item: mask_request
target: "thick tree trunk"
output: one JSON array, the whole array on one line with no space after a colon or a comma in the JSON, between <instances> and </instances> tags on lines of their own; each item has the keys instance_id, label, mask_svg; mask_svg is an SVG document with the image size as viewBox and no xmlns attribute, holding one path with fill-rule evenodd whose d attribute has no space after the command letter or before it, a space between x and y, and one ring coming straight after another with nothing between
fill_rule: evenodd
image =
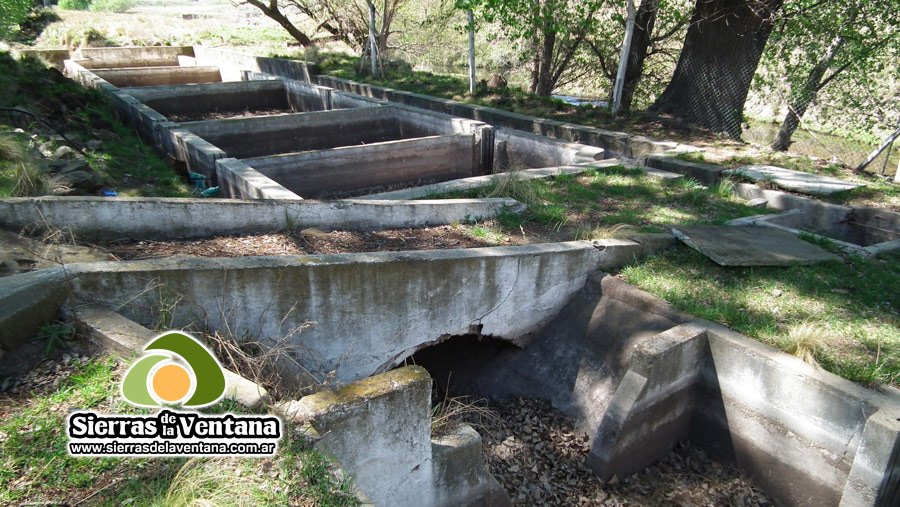
<instances>
[{"instance_id":1,"label":"thick tree trunk","mask_svg":"<svg viewBox=\"0 0 900 507\"><path fill-rule=\"evenodd\" d=\"M771 146L772 150L786 151L792 143L791 139L808 107L815 98L819 90L824 86L823 79L826 72L833 62L844 41L843 37L837 36L832 43L823 58L812 68L800 90L793 90L789 108L777 135Z\"/></svg>"},{"instance_id":2,"label":"thick tree trunk","mask_svg":"<svg viewBox=\"0 0 900 507\"><path fill-rule=\"evenodd\" d=\"M651 43L652 35L656 20L660 0L643 0L640 5L635 15L635 21L631 44L626 67L620 107L620 111L629 111L633 102L634 94L643 72L644 63Z\"/></svg>"},{"instance_id":3,"label":"thick tree trunk","mask_svg":"<svg viewBox=\"0 0 900 507\"><path fill-rule=\"evenodd\" d=\"M665 90L649 110L675 116L695 125L726 134L735 139L740 138L743 109L751 81L773 26L773 15L783 5L783 0L698 0L680 57L672 78Z\"/></svg>"},{"instance_id":4,"label":"thick tree trunk","mask_svg":"<svg viewBox=\"0 0 900 507\"><path fill-rule=\"evenodd\" d=\"M309 46L313 43L310 38L299 30L279 9L277 1L270 1L268 5L259 0L247 0L247 3L258 8L269 18L277 22L303 47Z\"/></svg>"},{"instance_id":5,"label":"thick tree trunk","mask_svg":"<svg viewBox=\"0 0 900 507\"><path fill-rule=\"evenodd\" d=\"M541 96L550 96L555 86L552 69L552 65L556 42L556 32L552 30L545 30L543 34L543 42L541 48L539 63L538 78L535 93Z\"/></svg>"}]
</instances>

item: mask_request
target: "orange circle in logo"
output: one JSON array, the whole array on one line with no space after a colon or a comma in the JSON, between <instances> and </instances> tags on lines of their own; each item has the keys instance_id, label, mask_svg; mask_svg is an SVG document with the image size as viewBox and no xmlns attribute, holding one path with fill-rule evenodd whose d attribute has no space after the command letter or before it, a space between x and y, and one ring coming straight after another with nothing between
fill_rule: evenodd
<instances>
[{"instance_id":1,"label":"orange circle in logo","mask_svg":"<svg viewBox=\"0 0 900 507\"><path fill-rule=\"evenodd\" d=\"M191 385L190 376L185 368L176 364L168 364L158 369L155 373L152 380L152 386L155 393L161 400L172 403L181 400L188 394Z\"/></svg>"}]
</instances>

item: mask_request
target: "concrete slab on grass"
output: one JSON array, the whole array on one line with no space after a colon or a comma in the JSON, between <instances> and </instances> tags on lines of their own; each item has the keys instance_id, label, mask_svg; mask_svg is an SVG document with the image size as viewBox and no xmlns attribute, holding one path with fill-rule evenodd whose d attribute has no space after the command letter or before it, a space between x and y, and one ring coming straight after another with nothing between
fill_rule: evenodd
<instances>
[{"instance_id":1,"label":"concrete slab on grass","mask_svg":"<svg viewBox=\"0 0 900 507\"><path fill-rule=\"evenodd\" d=\"M775 166L763 165L751 165L723 171L724 174L743 176L753 181L769 181L781 188L805 194L824 196L839 192L852 190L862 185L838 179L805 172L791 170Z\"/></svg>"},{"instance_id":2,"label":"concrete slab on grass","mask_svg":"<svg viewBox=\"0 0 900 507\"><path fill-rule=\"evenodd\" d=\"M785 266L799 264L812 264L832 260L842 260L839 256L828 252L818 246L800 239L792 234L781 230L757 227L707 226L686 226L673 228L672 233L680 240L722 266Z\"/></svg>"}]
</instances>

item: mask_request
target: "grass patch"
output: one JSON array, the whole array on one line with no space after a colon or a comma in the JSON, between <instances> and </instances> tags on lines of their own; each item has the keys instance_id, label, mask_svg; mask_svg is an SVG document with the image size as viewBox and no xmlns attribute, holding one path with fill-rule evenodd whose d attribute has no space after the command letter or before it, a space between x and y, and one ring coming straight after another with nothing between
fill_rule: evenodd
<instances>
[{"instance_id":1,"label":"grass patch","mask_svg":"<svg viewBox=\"0 0 900 507\"><path fill-rule=\"evenodd\" d=\"M680 309L699 317L719 322L777 348L790 349L792 342L802 355L812 355L826 370L864 385L883 384L900 386L900 294L895 290L900 284L900 255L866 259L851 256L843 262L829 262L812 266L736 268L719 266L697 252L682 245L674 249L621 270L625 279L636 286L668 301ZM796 328L800 325L810 326L829 339L818 339L814 347L811 341L798 338Z\"/></svg>"},{"instance_id":2,"label":"grass patch","mask_svg":"<svg viewBox=\"0 0 900 507\"><path fill-rule=\"evenodd\" d=\"M66 452L65 419L69 410L90 409L111 413L150 413L132 407L119 399L118 385L125 368L116 358L105 356L77 365L52 391L20 399L4 401L0 407L0 504L17 504L27 502L76 504L83 500L92 505L138 505L159 506L180 504L208 505L357 505L348 481L336 478L328 461L308 446L300 435L287 426L278 454L272 459L226 458L198 458L189 460L174 458L74 458ZM213 412L246 411L233 402L227 400L203 411Z\"/></svg>"}]
</instances>

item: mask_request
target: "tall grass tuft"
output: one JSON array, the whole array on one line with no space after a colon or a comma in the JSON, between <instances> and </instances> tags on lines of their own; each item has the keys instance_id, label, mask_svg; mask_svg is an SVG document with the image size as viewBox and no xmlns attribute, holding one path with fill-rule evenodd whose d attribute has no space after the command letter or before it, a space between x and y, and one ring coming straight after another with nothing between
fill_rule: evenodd
<instances>
[{"instance_id":1,"label":"tall grass tuft","mask_svg":"<svg viewBox=\"0 0 900 507\"><path fill-rule=\"evenodd\" d=\"M818 351L827 346L829 335L827 331L815 325L807 323L802 323L790 327L784 339L781 347L783 351L796 357L801 359L811 365L819 365L816 358Z\"/></svg>"},{"instance_id":2,"label":"tall grass tuft","mask_svg":"<svg viewBox=\"0 0 900 507\"><path fill-rule=\"evenodd\" d=\"M27 162L22 161L15 164L14 171L14 184L11 193L12 197L25 197L46 195L50 190L50 186L49 182L41 171Z\"/></svg>"}]
</instances>

